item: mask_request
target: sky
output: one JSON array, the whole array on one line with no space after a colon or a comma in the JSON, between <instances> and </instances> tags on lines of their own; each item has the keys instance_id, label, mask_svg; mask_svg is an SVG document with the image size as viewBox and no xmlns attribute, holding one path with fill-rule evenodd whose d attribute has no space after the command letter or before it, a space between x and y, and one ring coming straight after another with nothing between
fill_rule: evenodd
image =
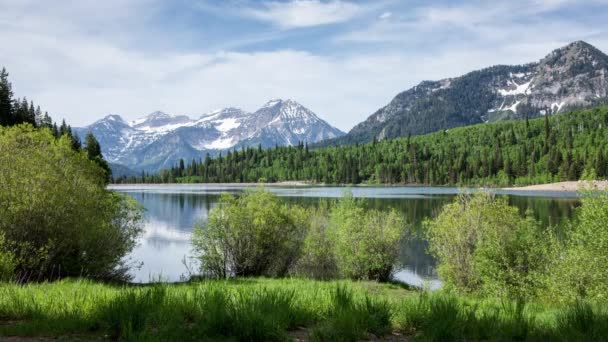
<instances>
[{"instance_id":1,"label":"sky","mask_svg":"<svg viewBox=\"0 0 608 342\"><path fill-rule=\"evenodd\" d=\"M456 1L385 0L367 1L343 0L103 0L0 0L0 65L8 69L16 97L27 96L58 120L64 119L73 126L84 126L111 114L119 114L128 121L158 110L175 115L188 115L194 118L220 108L235 107L253 112L269 100L279 98L296 100L336 127L346 131L385 105L397 94L423 81L458 76L470 71L497 64L521 64L539 60L553 50L576 40L583 40L608 53L608 0Z\"/></svg>"}]
</instances>

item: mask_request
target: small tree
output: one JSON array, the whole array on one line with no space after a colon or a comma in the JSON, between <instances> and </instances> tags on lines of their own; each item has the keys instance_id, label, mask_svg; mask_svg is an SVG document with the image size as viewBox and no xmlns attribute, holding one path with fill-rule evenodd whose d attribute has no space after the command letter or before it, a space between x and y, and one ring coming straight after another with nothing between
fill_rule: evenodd
<instances>
[{"instance_id":1,"label":"small tree","mask_svg":"<svg viewBox=\"0 0 608 342\"><path fill-rule=\"evenodd\" d=\"M430 251L438 260L438 271L441 278L449 285L460 291L468 293L480 293L522 299L535 296L542 285L551 260L550 250L553 239L551 234L542 230L529 212L526 218L520 216L517 208L509 206L506 200L497 198L490 194L481 192L474 195L460 194L454 202L445 206L435 220L425 222Z\"/></svg>"},{"instance_id":2,"label":"small tree","mask_svg":"<svg viewBox=\"0 0 608 342\"><path fill-rule=\"evenodd\" d=\"M395 211L383 212L376 210L366 210L360 201L357 200L348 192L340 201L337 206L332 212L329 229L334 247L335 258L341 275L355 279L365 279L381 281L388 281L392 275L393 269L399 253L399 243L407 230L403 218Z\"/></svg>"},{"instance_id":3,"label":"small tree","mask_svg":"<svg viewBox=\"0 0 608 342\"><path fill-rule=\"evenodd\" d=\"M335 258L333 251L334 247L328 231L329 221L329 216L328 203L326 202L321 204L319 208L309 209L307 213L308 221L307 235L303 243L301 254L294 271L295 274L312 278L326 280L338 277L338 271Z\"/></svg>"},{"instance_id":4,"label":"small tree","mask_svg":"<svg viewBox=\"0 0 608 342\"><path fill-rule=\"evenodd\" d=\"M275 195L259 189L246 192L238 197L227 194L222 195L219 206L211 210L206 225L198 224L195 228L193 239L194 252L201 262L201 271L206 276L222 278L237 276L284 276L296 262L302 242L306 233L304 210L298 207L284 205Z\"/></svg>"}]
</instances>

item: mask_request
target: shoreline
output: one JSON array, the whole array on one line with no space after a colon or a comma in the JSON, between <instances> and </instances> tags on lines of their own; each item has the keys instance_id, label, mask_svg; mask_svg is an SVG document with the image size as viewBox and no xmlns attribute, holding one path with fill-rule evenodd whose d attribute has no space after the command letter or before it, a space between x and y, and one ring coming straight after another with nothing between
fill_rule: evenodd
<instances>
[{"instance_id":1,"label":"shoreline","mask_svg":"<svg viewBox=\"0 0 608 342\"><path fill-rule=\"evenodd\" d=\"M573 192L585 190L599 190L604 191L608 190L608 180L602 180L600 181L568 181L544 184L532 185L517 187L512 187L502 188L499 190L516 191L554 191Z\"/></svg>"},{"instance_id":2,"label":"shoreline","mask_svg":"<svg viewBox=\"0 0 608 342\"><path fill-rule=\"evenodd\" d=\"M433 187L438 188L451 186L439 185L434 186L411 184L335 184L310 183L303 181L282 181L284 182L266 183L254 183L250 182L246 183L156 183L152 184L138 183L112 184L107 185L109 189L116 188L144 186L149 187L178 186L197 186L206 187L210 186L225 187L323 187ZM505 191L528 191L532 192L539 191L566 192L575 192L583 190L593 190L608 191L608 180L600 180L598 181L568 181L552 183L522 186L517 186L497 188L479 186L461 187L464 188L481 189L481 188Z\"/></svg>"}]
</instances>

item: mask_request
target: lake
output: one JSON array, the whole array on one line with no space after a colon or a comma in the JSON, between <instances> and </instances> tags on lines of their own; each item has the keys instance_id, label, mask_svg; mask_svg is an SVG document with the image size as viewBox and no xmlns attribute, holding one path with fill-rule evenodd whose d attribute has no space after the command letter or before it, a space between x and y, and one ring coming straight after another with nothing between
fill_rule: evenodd
<instances>
[{"instance_id":1,"label":"lake","mask_svg":"<svg viewBox=\"0 0 608 342\"><path fill-rule=\"evenodd\" d=\"M132 271L135 282L146 282L159 280L178 281L185 279L190 272L196 272L197 264L190 256L190 237L196 223L205 221L210 210L217 205L220 195L225 192L237 194L243 191L247 186L205 185L112 185L110 189L130 195L146 208L144 232L138 245L129 257L138 267L134 267ZM463 189L448 187L332 187L311 186L307 187L296 187L267 187L267 189L290 203L305 205L314 205L324 198L340 198L345 191L351 191L355 197L365 198L367 207L380 209L395 208L404 214L412 230L416 233L414 237L402 243L396 279L415 286L425 285L435 289L441 284L435 271L435 260L426 252L427 244L421 233L421 222L426 218L433 218L443 205L450 202ZM491 190L501 196L506 196L511 204L516 206L523 212L532 208L536 218L545 224L558 225L573 216L574 210L580 203L575 192L547 192Z\"/></svg>"}]
</instances>

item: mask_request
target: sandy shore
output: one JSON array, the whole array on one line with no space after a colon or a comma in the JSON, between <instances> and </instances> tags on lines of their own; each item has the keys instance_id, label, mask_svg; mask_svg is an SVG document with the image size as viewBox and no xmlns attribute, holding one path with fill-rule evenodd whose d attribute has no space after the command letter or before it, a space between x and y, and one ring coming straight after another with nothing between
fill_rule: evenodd
<instances>
[{"instance_id":1,"label":"sandy shore","mask_svg":"<svg viewBox=\"0 0 608 342\"><path fill-rule=\"evenodd\" d=\"M519 187L503 188L503 190L514 190L537 191L568 191L591 190L608 190L608 181L565 181L567 182L562 182L546 184L534 185Z\"/></svg>"}]
</instances>

